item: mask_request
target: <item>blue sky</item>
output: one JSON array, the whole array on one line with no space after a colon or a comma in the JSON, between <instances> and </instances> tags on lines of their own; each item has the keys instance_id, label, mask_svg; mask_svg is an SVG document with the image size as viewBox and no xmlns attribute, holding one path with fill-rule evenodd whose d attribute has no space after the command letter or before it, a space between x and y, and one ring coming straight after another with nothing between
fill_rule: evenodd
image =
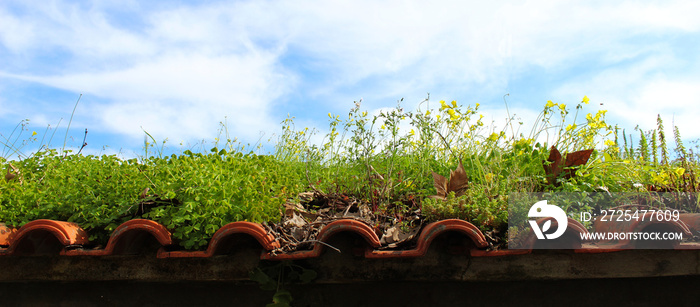
<instances>
[{"instance_id":1,"label":"blue sky","mask_svg":"<svg viewBox=\"0 0 700 307\"><path fill-rule=\"evenodd\" d=\"M86 154L121 153L126 156L141 155L145 130L159 140L167 139L171 148L215 138L219 121L227 120L229 132L244 142L256 143L263 131L265 140L280 132L280 122L289 114L296 117L297 126L316 127L323 133L327 127L327 113L345 114L359 98L370 113L395 105L402 98L405 109L413 109L430 93L431 101L456 100L463 105L481 104L483 112L498 123L507 117L502 97L507 94L509 109L527 123L532 123L548 99L574 106L585 94L592 100L585 112L608 109L608 121L631 129L638 124L646 130L655 128L656 114L661 114L667 126L678 125L685 139L699 139L700 97L700 1L435 1L317 1L170 1L165 4L155 1L4 1L0 5L0 132L7 138L19 121L30 118L29 130L43 134L49 124L53 129L61 121L51 146L62 147L65 129L78 96L83 94L70 127L68 147L80 147L85 127L88 131Z\"/></svg>"}]
</instances>

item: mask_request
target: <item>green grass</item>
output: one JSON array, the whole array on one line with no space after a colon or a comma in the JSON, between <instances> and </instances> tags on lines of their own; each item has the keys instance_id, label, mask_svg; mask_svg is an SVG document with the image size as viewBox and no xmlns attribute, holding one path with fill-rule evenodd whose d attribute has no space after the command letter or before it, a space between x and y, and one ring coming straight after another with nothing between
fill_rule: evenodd
<instances>
[{"instance_id":1,"label":"green grass","mask_svg":"<svg viewBox=\"0 0 700 307\"><path fill-rule=\"evenodd\" d=\"M660 117L657 131L635 130L636 144L631 135L605 122L605 110L583 116L579 113L589 101L585 98L572 109L563 104L547 102L530 131L521 131L523 125L511 118L504 127L495 127L484 122L478 106L465 106L441 101L439 109L429 109L427 99L415 111L406 111L400 106L372 117L357 104L346 116L329 114L329 131L320 145L309 142L316 129L296 129L292 117L282 122L282 131L271 155L257 155L230 138L224 124L214 149L197 154L188 150L177 155L163 156L163 148L153 148L157 141L148 135L143 158L125 160L112 155L94 156L69 153L41 146L40 151L13 161L7 159L36 138L36 134L19 142L24 125L3 140L5 158L0 158L0 164L9 170L5 180L0 180L0 221L16 227L35 219L44 218L76 222L90 232L92 241L103 244L117 225L133 218L147 218L159 222L174 231L173 235L186 249L201 249L221 226L233 221L274 222L281 220L284 202L299 202L297 194L315 189L324 193L356 198L370 206L375 213L401 220L419 208L428 221L450 218L461 218L473 223L486 232L506 233L508 193L517 192L556 191L564 192L624 191L698 191L698 156L682 144L679 130L674 129L675 155L671 157ZM543 165L553 144L563 153L595 148L589 162L576 170L576 176L570 179L558 178L555 185L548 184ZM449 195L445 200L428 198L436 193L430 171L446 176L457 167L461 160L470 182L464 196ZM683 209L694 212L699 211L695 204L687 204ZM226 141L218 148L223 133Z\"/></svg>"}]
</instances>

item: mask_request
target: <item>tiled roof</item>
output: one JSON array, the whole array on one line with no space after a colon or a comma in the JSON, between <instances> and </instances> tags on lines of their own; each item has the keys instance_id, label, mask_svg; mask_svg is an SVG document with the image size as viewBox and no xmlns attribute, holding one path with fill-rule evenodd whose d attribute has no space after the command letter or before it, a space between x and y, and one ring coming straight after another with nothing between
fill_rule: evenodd
<instances>
[{"instance_id":1,"label":"tiled roof","mask_svg":"<svg viewBox=\"0 0 700 307\"><path fill-rule=\"evenodd\" d=\"M331 222L323 227L311 249L287 253L274 253L275 249L280 247L278 240L261 224L246 222L236 222L230 223L219 229L209 242L207 249L202 251L178 250L178 246L174 243L170 231L160 224L151 220L135 219L122 224L113 232L104 248L91 249L86 231L74 223L50 220L36 220L28 223L18 229L11 229L0 223L0 256L29 255L97 256L135 254L143 250L145 246L156 246L158 258L166 258L209 257L225 253L240 244L241 240L233 240L234 237L247 236L257 241L263 250L261 259L270 260L292 260L318 257L334 235L343 232L353 233L366 243L364 249L353 252L366 258L394 258L417 257L425 255L433 239L447 232L456 233L467 239L461 241L454 249L465 251L474 257L530 254L536 241L531 233L526 241L530 248L519 250L487 250L488 244L484 234L472 224L464 220L450 219L431 223L425 226L410 249L389 249L381 244L379 238L373 229L363 222L352 219L342 219ZM697 236L700 228L700 214L681 214L679 221L595 222L595 228L599 230L636 231L659 229L681 232L687 237ZM585 227L573 219L569 219L569 225L564 235L574 239L574 253L600 253L635 248L635 241L587 242L580 241L580 234L587 232ZM671 247L675 249L700 249L700 244L693 242L684 242ZM537 221L541 224L545 219Z\"/></svg>"}]
</instances>

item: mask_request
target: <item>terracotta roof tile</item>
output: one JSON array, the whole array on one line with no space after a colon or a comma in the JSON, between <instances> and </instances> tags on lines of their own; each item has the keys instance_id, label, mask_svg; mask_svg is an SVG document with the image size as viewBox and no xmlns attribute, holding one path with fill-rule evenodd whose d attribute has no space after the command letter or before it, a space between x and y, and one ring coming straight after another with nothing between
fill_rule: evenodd
<instances>
[{"instance_id":1,"label":"terracotta roof tile","mask_svg":"<svg viewBox=\"0 0 700 307\"><path fill-rule=\"evenodd\" d=\"M0 223L0 248L5 248L10 245L10 238L16 231L16 229L14 229L7 227L4 223Z\"/></svg>"},{"instance_id":2,"label":"terracotta roof tile","mask_svg":"<svg viewBox=\"0 0 700 307\"><path fill-rule=\"evenodd\" d=\"M571 218L568 218L568 225L566 230L563 235L563 236L567 242L570 242L570 246L566 247L573 249L581 249L583 246L583 240L581 240L581 234L587 234L588 230L579 222ZM524 249L529 249L538 248L537 244L547 244L545 243L539 243L534 232L529 228L524 242ZM537 224L541 226L546 222L551 220L552 226L558 225L557 221L553 218L549 217L547 218L542 218L537 220Z\"/></svg>"},{"instance_id":3,"label":"terracotta roof tile","mask_svg":"<svg viewBox=\"0 0 700 307\"><path fill-rule=\"evenodd\" d=\"M73 249L65 251L65 255L110 255L137 254L145 248L149 241L156 241L161 246L168 246L173 244L170 232L162 225L152 220L138 219L133 219L122 224L114 230L105 248L96 250L80 249Z\"/></svg>"},{"instance_id":4,"label":"terracotta roof tile","mask_svg":"<svg viewBox=\"0 0 700 307\"><path fill-rule=\"evenodd\" d=\"M418 239L417 248L409 250L377 250L367 251L366 256L368 258L401 257L416 257L423 256L427 251L433 239L442 234L448 232L457 232L470 238L476 248L484 248L488 246L485 236L477 227L470 223L463 220L455 219L447 219L427 225L422 231Z\"/></svg>"},{"instance_id":5,"label":"terracotta roof tile","mask_svg":"<svg viewBox=\"0 0 700 307\"><path fill-rule=\"evenodd\" d=\"M260 258L265 260L292 260L318 257L327 248L331 239L341 233L352 233L362 244L354 252L366 258L395 258L418 257L425 255L434 239L447 233L463 238L449 248L453 251L477 257L510 256L531 253L536 243L533 233L527 233L525 249L487 251L488 243L484 234L474 225L464 220L450 219L427 224L416 238L412 248L390 249L382 245L375 231L366 223L352 219L343 219L334 221L322 227L311 249L287 253L275 253L281 243L261 224L246 222L236 222L225 225L214 234L205 251L179 251L168 229L155 221L140 219L131 220L122 224L113 232L104 248L91 249L87 233L75 223L42 219L30 222L18 229L11 229L0 223L0 255L43 255L50 254L72 256L95 256L155 253L158 258L197 258L228 254L245 242L254 245L261 250ZM680 221L610 222L595 221L594 226L597 231L644 231L661 229L680 232L689 237L697 233L700 221L700 214L682 214ZM605 253L635 248L634 241L583 242L580 235L588 232L584 225L570 218L565 236L572 238L574 253ZM676 249L700 249L700 243L685 242L670 247ZM539 224L544 223L548 218L538 220Z\"/></svg>"},{"instance_id":6,"label":"terracotta roof tile","mask_svg":"<svg viewBox=\"0 0 700 307\"><path fill-rule=\"evenodd\" d=\"M310 258L316 257L320 255L324 247L324 243L328 242L329 239L338 233L345 232L355 233L364 239L369 246L373 248L377 248L381 246L378 236L376 234L370 226L362 222L351 219L335 220L322 228L312 249L307 251L301 251L283 254L277 254L267 253L262 255L262 259L279 260L286 260Z\"/></svg>"},{"instance_id":7,"label":"terracotta roof tile","mask_svg":"<svg viewBox=\"0 0 700 307\"><path fill-rule=\"evenodd\" d=\"M682 213L678 216L680 216L680 220L684 222L692 233L695 235L700 235L700 213Z\"/></svg>"},{"instance_id":8,"label":"terracotta roof tile","mask_svg":"<svg viewBox=\"0 0 700 307\"><path fill-rule=\"evenodd\" d=\"M271 250L280 246L272 235L268 234L267 230L260 224L242 221L227 224L218 230L213 236L206 251L178 251L162 252L157 255L161 258L204 257L209 257L223 253L222 251L228 247L223 245L231 244L226 240L233 236L238 235L246 235L255 239L261 246L265 250Z\"/></svg>"},{"instance_id":9,"label":"terracotta roof tile","mask_svg":"<svg viewBox=\"0 0 700 307\"><path fill-rule=\"evenodd\" d=\"M86 232L76 224L68 222L40 219L28 223L9 236L10 243L8 249L1 251L5 254L29 255L56 254L64 251L66 247L72 246L85 245L89 243L88 237Z\"/></svg>"}]
</instances>

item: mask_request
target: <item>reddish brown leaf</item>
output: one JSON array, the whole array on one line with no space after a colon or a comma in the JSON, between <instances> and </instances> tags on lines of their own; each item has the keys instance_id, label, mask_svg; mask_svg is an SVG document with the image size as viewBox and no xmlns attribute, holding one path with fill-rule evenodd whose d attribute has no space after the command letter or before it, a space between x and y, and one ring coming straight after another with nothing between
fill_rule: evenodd
<instances>
[{"instance_id":1,"label":"reddish brown leaf","mask_svg":"<svg viewBox=\"0 0 700 307\"><path fill-rule=\"evenodd\" d=\"M464 194L468 186L468 181L466 173L460 160L458 167L453 171L451 171L450 176L449 184L447 192L454 191L456 196L459 196Z\"/></svg>"},{"instance_id":2,"label":"reddish brown leaf","mask_svg":"<svg viewBox=\"0 0 700 307\"><path fill-rule=\"evenodd\" d=\"M448 187L447 183L447 179L441 175L438 174L432 171L432 175L434 179L434 186L436 190L438 196L442 197L446 197L447 193L447 187Z\"/></svg>"},{"instance_id":3,"label":"reddish brown leaf","mask_svg":"<svg viewBox=\"0 0 700 307\"><path fill-rule=\"evenodd\" d=\"M561 171L561 163L562 157L560 153L555 146L552 146L550 150L550 154L547 160L543 160L543 167L544 167L548 182L551 184L555 184L556 179Z\"/></svg>"},{"instance_id":4,"label":"reddish brown leaf","mask_svg":"<svg viewBox=\"0 0 700 307\"><path fill-rule=\"evenodd\" d=\"M8 165L7 172L5 176L5 180L8 181L8 182L16 177L16 173L20 173L19 172L18 168L17 168L10 163ZM13 173L12 174L11 169L14 170L15 173Z\"/></svg>"},{"instance_id":5,"label":"reddish brown leaf","mask_svg":"<svg viewBox=\"0 0 700 307\"><path fill-rule=\"evenodd\" d=\"M590 150L575 151L577 152L570 153L566 155L566 162L565 166L568 167L578 166L585 165L589 159L593 151L593 149L588 149Z\"/></svg>"},{"instance_id":6,"label":"reddish brown leaf","mask_svg":"<svg viewBox=\"0 0 700 307\"><path fill-rule=\"evenodd\" d=\"M465 171L460 160L458 167L455 170L450 172L450 179L448 180L444 177L434 172L432 172L434 180L434 186L436 190L437 195L431 198L445 198L451 192L455 192L455 196L459 196L464 194L468 186L468 179Z\"/></svg>"},{"instance_id":7,"label":"reddish brown leaf","mask_svg":"<svg viewBox=\"0 0 700 307\"><path fill-rule=\"evenodd\" d=\"M550 184L556 185L556 180L563 171L565 171L565 178L571 178L575 176L575 171L571 169L564 169L566 168L585 165L593 151L593 149L578 151L566 154L565 155L565 159L555 146L551 146L550 155L546 161L543 160L543 166L547 175L547 179Z\"/></svg>"},{"instance_id":8,"label":"reddish brown leaf","mask_svg":"<svg viewBox=\"0 0 700 307\"><path fill-rule=\"evenodd\" d=\"M558 165L561 161L562 160L562 156L561 154L555 146L552 146L550 151L550 155L549 156L548 161L553 162L553 163Z\"/></svg>"},{"instance_id":9,"label":"reddish brown leaf","mask_svg":"<svg viewBox=\"0 0 700 307\"><path fill-rule=\"evenodd\" d=\"M10 172L9 167L5 176L5 180L8 181L8 182L16 177L16 175Z\"/></svg>"},{"instance_id":10,"label":"reddish brown leaf","mask_svg":"<svg viewBox=\"0 0 700 307\"><path fill-rule=\"evenodd\" d=\"M590 157L594 149L588 149L590 150L585 150L573 152L566 155L566 161L564 167L569 167L582 166L586 164ZM575 170L571 169L566 169L566 178L570 178L575 176Z\"/></svg>"}]
</instances>

